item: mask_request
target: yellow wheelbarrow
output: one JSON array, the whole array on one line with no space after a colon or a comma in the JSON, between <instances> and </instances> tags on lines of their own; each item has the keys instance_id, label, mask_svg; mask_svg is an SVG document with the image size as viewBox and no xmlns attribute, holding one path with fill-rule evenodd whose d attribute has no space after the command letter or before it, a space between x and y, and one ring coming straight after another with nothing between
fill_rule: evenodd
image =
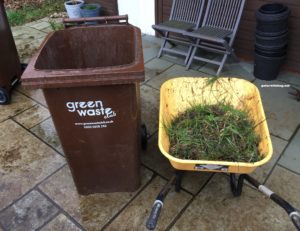
<instances>
[{"instance_id":1,"label":"yellow wheelbarrow","mask_svg":"<svg viewBox=\"0 0 300 231\"><path fill-rule=\"evenodd\" d=\"M155 201L150 215L145 226L150 230L154 230L162 207L163 207L163 201L172 186L175 185L175 189L178 193L180 190L182 175L184 171L193 171L224 172L230 174L230 184L233 195L237 197L241 195L244 179L254 186L286 210L294 223L298 230L300 230L300 215L292 206L269 189L255 180L247 174L252 172L259 166L263 165L271 159L273 150L265 115L259 92L255 85L245 80L233 78L220 78L216 79L206 78L194 78L182 77L173 79L166 81L161 87L160 94L159 131L158 144L161 152L170 162L175 169L175 174L160 192ZM192 105L201 104L207 104L212 105L220 102L229 103L235 108L247 111L256 124L255 132L260 135L261 140L258 147L260 152L263 156L262 160L252 163L220 161L196 160L185 160L177 158L169 154L169 150L170 142L164 126L173 120L179 113L183 112ZM235 173L240 175L236 183Z\"/></svg>"}]
</instances>

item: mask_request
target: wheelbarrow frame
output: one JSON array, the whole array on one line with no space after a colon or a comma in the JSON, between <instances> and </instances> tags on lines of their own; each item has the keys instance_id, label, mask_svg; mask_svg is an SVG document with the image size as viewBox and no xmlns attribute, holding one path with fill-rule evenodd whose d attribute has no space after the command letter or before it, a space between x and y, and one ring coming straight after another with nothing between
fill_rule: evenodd
<instances>
[{"instance_id":1,"label":"wheelbarrow frame","mask_svg":"<svg viewBox=\"0 0 300 231\"><path fill-rule=\"evenodd\" d=\"M264 164L270 160L273 152L271 140L259 92L256 86L249 82L244 80L232 78L221 78L221 84L224 84L226 89L230 87L229 95L232 94L228 99L230 103L237 107L237 97L240 97L249 102L243 102L247 105L244 109L250 109L250 115L254 117L255 122L257 125L255 131L261 131L263 136L259 145L260 153L264 153L264 158L260 161L253 163L245 163L216 161L194 160L184 160L173 157L168 153L170 144L168 137L165 131L165 123L170 121L179 113L187 109L190 104L205 102L209 104L215 104L217 100L212 99L207 95L208 99L204 99L188 102L192 98L206 95L202 92L208 88L213 92L218 91L212 86L205 85L204 82L208 82L208 78L190 78L182 77L166 81L162 86L160 94L159 129L159 139L158 144L162 153L170 162L172 166L176 169L174 175L159 193L153 205L151 213L147 221L146 226L149 230L155 229L163 204L164 200L172 186L175 185L175 191L180 192L182 178L184 171L197 171L220 172L226 172L230 174L230 187L233 195L237 197L241 195L245 179L260 191L271 199L286 211L297 229L300 230L300 216L297 210L285 200L257 181L245 173L249 173L255 170L259 166ZM214 98L219 99L224 92L221 94L216 94ZM242 174L236 180L236 173ZM246 95L241 94L239 91L246 91ZM203 91L198 95L197 91ZM200 85L205 88L198 88ZM255 115L256 112L260 115ZM234 88L239 87L239 89Z\"/></svg>"}]
</instances>

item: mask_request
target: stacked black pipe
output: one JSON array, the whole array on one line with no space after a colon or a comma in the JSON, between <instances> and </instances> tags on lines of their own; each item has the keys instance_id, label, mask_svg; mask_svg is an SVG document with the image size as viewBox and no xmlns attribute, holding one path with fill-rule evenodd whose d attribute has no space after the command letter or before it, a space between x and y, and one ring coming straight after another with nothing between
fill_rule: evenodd
<instances>
[{"instance_id":1,"label":"stacked black pipe","mask_svg":"<svg viewBox=\"0 0 300 231\"><path fill-rule=\"evenodd\" d=\"M266 4L261 7L256 13L256 34L255 53L255 57L254 74L257 78L265 80L272 80L276 78L283 63L285 59L287 53L288 37L288 18L290 14L290 11L288 7L282 4L278 3L271 4Z\"/></svg>"}]
</instances>

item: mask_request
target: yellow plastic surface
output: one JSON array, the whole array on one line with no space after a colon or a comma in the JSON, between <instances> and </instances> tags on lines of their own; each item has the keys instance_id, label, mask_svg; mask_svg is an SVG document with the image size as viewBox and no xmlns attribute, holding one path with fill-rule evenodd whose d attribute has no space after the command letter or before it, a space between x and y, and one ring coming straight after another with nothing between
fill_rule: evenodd
<instances>
[{"instance_id":1,"label":"yellow plastic surface","mask_svg":"<svg viewBox=\"0 0 300 231\"><path fill-rule=\"evenodd\" d=\"M243 173L250 173L257 167L264 164L270 160L272 155L273 149L260 95L257 87L253 84L245 80L233 78L220 78L212 84L208 84L208 78L195 78L181 77L166 81L161 87L160 92L159 132L159 147L162 154L168 158L172 166L176 169L182 170L220 172ZM237 109L247 110L250 116L255 122L256 126L255 131L260 136L261 140L259 144L259 151L264 157L261 161L252 163L218 161L196 160L186 160L175 158L168 153L169 149L169 139L164 129L164 124L167 124L180 113L184 111L192 105L199 104L215 104L219 102L228 102Z\"/></svg>"}]
</instances>

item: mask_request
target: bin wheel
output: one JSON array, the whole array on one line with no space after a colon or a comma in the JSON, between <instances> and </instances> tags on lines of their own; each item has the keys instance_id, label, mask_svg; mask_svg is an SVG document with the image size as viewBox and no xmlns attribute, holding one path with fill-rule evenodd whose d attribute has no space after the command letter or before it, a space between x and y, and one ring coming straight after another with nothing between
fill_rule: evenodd
<instances>
[{"instance_id":1,"label":"bin wheel","mask_svg":"<svg viewBox=\"0 0 300 231\"><path fill-rule=\"evenodd\" d=\"M142 124L141 127L141 144L142 150L146 150L147 148L147 147L148 139L147 141L148 136L147 129L145 124Z\"/></svg>"},{"instance_id":2,"label":"bin wheel","mask_svg":"<svg viewBox=\"0 0 300 231\"><path fill-rule=\"evenodd\" d=\"M4 105L9 103L10 98L9 93L6 89L2 88L0 88L0 105Z\"/></svg>"},{"instance_id":3,"label":"bin wheel","mask_svg":"<svg viewBox=\"0 0 300 231\"><path fill-rule=\"evenodd\" d=\"M29 65L25 63L21 63L21 73L23 73L27 67Z\"/></svg>"}]
</instances>

